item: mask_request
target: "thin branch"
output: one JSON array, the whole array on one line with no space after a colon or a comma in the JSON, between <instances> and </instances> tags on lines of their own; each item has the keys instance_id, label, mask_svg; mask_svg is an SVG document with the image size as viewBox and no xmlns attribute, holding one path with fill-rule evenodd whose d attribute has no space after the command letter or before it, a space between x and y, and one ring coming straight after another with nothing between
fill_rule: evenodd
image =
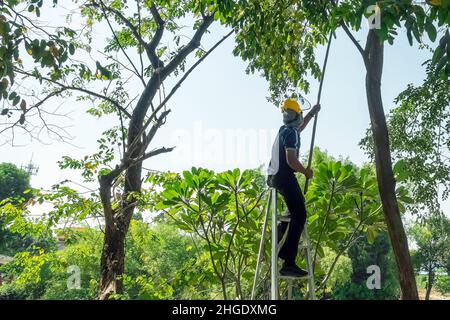
<instances>
[{"instance_id":1,"label":"thin branch","mask_svg":"<svg viewBox=\"0 0 450 320\"><path fill-rule=\"evenodd\" d=\"M354 44L360 53L366 65L368 64L368 59L366 51L365 51L356 39L348 28L344 21L340 21L342 22L340 24L343 29L350 39Z\"/></svg>"},{"instance_id":2,"label":"thin branch","mask_svg":"<svg viewBox=\"0 0 450 320\"><path fill-rule=\"evenodd\" d=\"M141 36L136 27L132 24L130 20L125 17L120 11L108 6L104 5L105 4L101 1L106 11L113 13L131 30L136 39L141 45L145 46L147 45L146 43ZM87 4L88 8L90 6L98 8L101 7L96 3L94 2L90 4Z\"/></svg>"},{"instance_id":3,"label":"thin branch","mask_svg":"<svg viewBox=\"0 0 450 320\"><path fill-rule=\"evenodd\" d=\"M146 136L145 138L145 142L143 148L143 150L147 150L146 149L153 139L157 131L164 123L166 118L171 111L172 110L168 110L163 112L156 122L152 127L149 132Z\"/></svg>"},{"instance_id":4,"label":"thin branch","mask_svg":"<svg viewBox=\"0 0 450 320\"><path fill-rule=\"evenodd\" d=\"M100 0L101 5L101 9L109 27L119 47L125 56L132 66L134 70L134 72L138 77L141 81L145 88L146 84L142 74L141 75L131 59L130 58L121 44L120 41L117 36L115 31L110 22L107 14L105 8L106 7L102 0Z\"/></svg>"},{"instance_id":5,"label":"thin branch","mask_svg":"<svg viewBox=\"0 0 450 320\"><path fill-rule=\"evenodd\" d=\"M164 66L163 62L159 58L156 53L156 46L160 43L164 30L165 22L161 17L159 13L155 4L153 4L150 8L151 13L157 25L157 29L154 35L149 44L145 47L150 60L154 69L163 68Z\"/></svg>"},{"instance_id":6,"label":"thin branch","mask_svg":"<svg viewBox=\"0 0 450 320\"><path fill-rule=\"evenodd\" d=\"M14 71L21 74L39 79L41 79L57 85L66 90L70 90L79 91L95 97L101 99L105 100L109 102L114 105L117 109L124 113L128 118L131 118L131 114L116 101L115 100L108 97L92 91L87 89L64 84L46 77L40 75L38 76L26 71L21 69L15 68Z\"/></svg>"},{"instance_id":7,"label":"thin branch","mask_svg":"<svg viewBox=\"0 0 450 320\"><path fill-rule=\"evenodd\" d=\"M168 148L164 147L153 150L153 151L150 152L145 154L140 158L134 161L136 163L143 161L147 159L163 153L168 153L174 150L176 148L172 147Z\"/></svg>"},{"instance_id":8,"label":"thin branch","mask_svg":"<svg viewBox=\"0 0 450 320\"><path fill-rule=\"evenodd\" d=\"M39 112L39 107L44 103L51 98L60 94L66 90L67 89L63 88L58 90L57 90L50 93L45 97L41 100L26 110L22 113L24 115L34 109L38 109ZM18 124L20 123L20 119L19 119L10 126L7 127L0 131L0 135L1 134L17 125ZM45 123L44 121L44 125L46 125Z\"/></svg>"},{"instance_id":9,"label":"thin branch","mask_svg":"<svg viewBox=\"0 0 450 320\"><path fill-rule=\"evenodd\" d=\"M193 37L186 46L182 48L178 54L174 57L167 66L163 69L161 78L162 76L163 80L167 75L171 74L186 57L196 48L200 46L200 42L203 35L214 20L214 12L210 15L205 17L202 23L196 31Z\"/></svg>"},{"instance_id":10,"label":"thin branch","mask_svg":"<svg viewBox=\"0 0 450 320\"><path fill-rule=\"evenodd\" d=\"M146 45L145 46L145 41L142 40L141 27L142 23L141 22L141 7L139 1L140 0L136 0L137 9L138 13L138 34L136 35L140 44L142 49L140 49L139 52L140 61L141 67L141 74L144 75L144 66L143 61L142 50L143 49L145 49Z\"/></svg>"},{"instance_id":11,"label":"thin branch","mask_svg":"<svg viewBox=\"0 0 450 320\"><path fill-rule=\"evenodd\" d=\"M153 110L152 114L146 122L140 132L136 137L136 140L130 145L130 149L138 142L140 137L145 131L156 116L157 113L163 108L185 80L194 69L210 54L235 31L232 30L227 34L212 47L194 64L187 70L183 76L171 90L169 94L165 98L158 107Z\"/></svg>"}]
</instances>

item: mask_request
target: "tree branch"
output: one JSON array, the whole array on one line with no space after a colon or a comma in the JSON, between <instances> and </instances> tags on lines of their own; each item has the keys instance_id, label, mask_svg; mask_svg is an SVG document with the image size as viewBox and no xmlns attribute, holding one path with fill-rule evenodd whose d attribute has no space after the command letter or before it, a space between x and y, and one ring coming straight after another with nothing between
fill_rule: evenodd
<instances>
[{"instance_id":1,"label":"tree branch","mask_svg":"<svg viewBox=\"0 0 450 320\"><path fill-rule=\"evenodd\" d=\"M50 93L41 100L36 103L32 106L25 110L22 114L25 115L33 109L38 109L39 111L39 107L51 98L60 94L66 90L65 88L61 88L58 90L56 90ZM13 128L15 126L20 123L20 119L19 119L10 126L7 127L1 130L0 133L1 134L8 130ZM45 125L46 125L45 121L44 124Z\"/></svg>"},{"instance_id":2,"label":"tree branch","mask_svg":"<svg viewBox=\"0 0 450 320\"><path fill-rule=\"evenodd\" d=\"M145 131L156 116L157 113L166 105L169 100L175 93L181 85L187 78L192 71L210 54L235 31L233 30L227 34L212 47L195 63L186 71L182 78L178 81L158 107L154 109L151 116L146 122L140 132L136 137L136 140L129 146L132 147L138 141L140 137Z\"/></svg>"},{"instance_id":3,"label":"tree branch","mask_svg":"<svg viewBox=\"0 0 450 320\"><path fill-rule=\"evenodd\" d=\"M102 0L100 0L101 5L101 9L109 27L119 47L125 56L132 66L134 70L134 72L138 77L141 81L145 87L146 84L144 80L143 75L140 74L132 60L130 58L121 44L108 18L108 16L106 12L106 7Z\"/></svg>"},{"instance_id":4,"label":"tree branch","mask_svg":"<svg viewBox=\"0 0 450 320\"><path fill-rule=\"evenodd\" d=\"M172 110L168 110L163 112L156 122L152 127L147 135L146 135L144 147L144 151L146 149L153 139L157 131L164 123L164 121L167 116L171 111Z\"/></svg>"},{"instance_id":5,"label":"tree branch","mask_svg":"<svg viewBox=\"0 0 450 320\"><path fill-rule=\"evenodd\" d=\"M164 27L165 23L161 17L159 13L155 4L153 4L150 8L151 13L157 25L157 29L154 35L149 44L145 46L147 54L154 69L163 68L164 66L163 62L159 58L156 53L156 48L160 42L164 31Z\"/></svg>"},{"instance_id":6,"label":"tree branch","mask_svg":"<svg viewBox=\"0 0 450 320\"><path fill-rule=\"evenodd\" d=\"M128 18L127 18L118 10L105 5L104 4L104 9L116 15L131 31L138 42L146 51L148 57L154 68L156 69L163 66L163 62L158 58L155 51L157 46L161 40L164 29L164 22L161 18L159 14L155 5L153 5L150 9L155 20L157 24L157 29L154 36L149 44L144 40L140 32L140 25L138 29ZM93 3L86 6L92 6L97 8L101 7L97 3ZM139 2L137 3L139 12L140 10Z\"/></svg>"},{"instance_id":7,"label":"tree branch","mask_svg":"<svg viewBox=\"0 0 450 320\"><path fill-rule=\"evenodd\" d=\"M164 78L172 73L187 56L196 48L200 46L200 42L202 37L208 28L214 20L214 12L210 15L205 17L202 23L199 27L195 33L193 37L186 46L182 48L178 54L173 58L167 66L163 69L161 77Z\"/></svg>"},{"instance_id":8,"label":"tree branch","mask_svg":"<svg viewBox=\"0 0 450 320\"><path fill-rule=\"evenodd\" d=\"M143 39L137 29L131 22L131 21L124 16L120 11L110 7L103 4L105 10L114 14L131 30L136 39L141 45L146 46L147 44ZM94 2L92 3L87 5L88 7L90 6L98 8L100 8L100 5Z\"/></svg>"},{"instance_id":9,"label":"tree branch","mask_svg":"<svg viewBox=\"0 0 450 320\"><path fill-rule=\"evenodd\" d=\"M44 80L59 86L64 89L69 90L79 91L95 97L101 99L103 99L109 102L114 105L117 109L124 113L128 118L131 118L131 114L116 101L115 100L108 97L92 91L84 88L74 87L76 86L67 85L43 76L37 76L31 73L21 69L15 68L15 72L28 76Z\"/></svg>"},{"instance_id":10,"label":"tree branch","mask_svg":"<svg viewBox=\"0 0 450 320\"><path fill-rule=\"evenodd\" d=\"M150 123L156 118L156 114L162 109L170 96L166 97L160 105L152 114L144 127L145 117L155 95L162 82L166 79L199 44L203 35L209 26L214 21L213 16L211 16L206 18L197 30L194 36L188 44L182 49L180 51L166 67L157 69L153 74L133 111L131 120L129 126L129 133L128 150L133 150L135 144L139 143L141 137Z\"/></svg>"},{"instance_id":11,"label":"tree branch","mask_svg":"<svg viewBox=\"0 0 450 320\"><path fill-rule=\"evenodd\" d=\"M149 153L144 154L141 158L134 160L134 164L136 164L139 162L141 162L149 158L159 155L159 154L168 153L174 150L175 148L176 147L165 148L167 147L162 147L149 152Z\"/></svg>"},{"instance_id":12,"label":"tree branch","mask_svg":"<svg viewBox=\"0 0 450 320\"><path fill-rule=\"evenodd\" d=\"M367 53L366 52L355 38L348 28L344 21L340 21L342 22L340 24L343 29L350 39L354 44L360 53L367 67L368 61Z\"/></svg>"}]
</instances>

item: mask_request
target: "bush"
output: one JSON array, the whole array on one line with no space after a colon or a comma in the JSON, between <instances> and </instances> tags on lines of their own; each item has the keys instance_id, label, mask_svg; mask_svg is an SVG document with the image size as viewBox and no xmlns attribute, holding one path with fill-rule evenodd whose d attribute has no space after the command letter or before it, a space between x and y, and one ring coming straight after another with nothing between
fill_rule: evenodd
<instances>
[{"instance_id":1,"label":"bush","mask_svg":"<svg viewBox=\"0 0 450 320\"><path fill-rule=\"evenodd\" d=\"M156 224L150 227L145 223L133 220L131 225L126 244L126 253L127 257L124 278L124 294L114 298L125 299L193 299L208 298L207 294L202 292L211 288L207 285L198 280L208 275L212 273L205 268L205 260L198 258L192 247L192 242L190 238L182 234L173 226L162 224ZM12 262L2 267L0 271L5 275L5 284L0 287L0 299L14 299L77 300L94 299L97 291L100 267L99 263L102 247L103 234L99 231L92 229L71 229L65 231L65 249L58 251L49 251L39 250L35 252L22 252L17 254ZM77 266L80 271L80 289L68 289L67 282L71 274L67 271L70 266ZM14 279L8 284L9 279Z\"/></svg>"},{"instance_id":2,"label":"bush","mask_svg":"<svg viewBox=\"0 0 450 320\"><path fill-rule=\"evenodd\" d=\"M332 298L339 300L387 300L398 299L400 295L399 284L394 272L395 268L393 257L387 233L383 232L378 235L373 244L369 244L365 239L361 239L352 246L349 251L349 256L352 261L353 272L351 277L351 281L336 286L332 293ZM366 281L369 276L366 270L369 265L376 265L380 267L381 273L381 289L377 289L371 290L367 288Z\"/></svg>"},{"instance_id":3,"label":"bush","mask_svg":"<svg viewBox=\"0 0 450 320\"><path fill-rule=\"evenodd\" d=\"M28 298L28 293L25 287L12 284L5 284L1 286L0 287L0 300L24 300Z\"/></svg>"},{"instance_id":4,"label":"bush","mask_svg":"<svg viewBox=\"0 0 450 320\"><path fill-rule=\"evenodd\" d=\"M450 276L448 275L444 276L438 276L436 280L435 286L437 290L438 291L443 294L447 294L450 293Z\"/></svg>"}]
</instances>

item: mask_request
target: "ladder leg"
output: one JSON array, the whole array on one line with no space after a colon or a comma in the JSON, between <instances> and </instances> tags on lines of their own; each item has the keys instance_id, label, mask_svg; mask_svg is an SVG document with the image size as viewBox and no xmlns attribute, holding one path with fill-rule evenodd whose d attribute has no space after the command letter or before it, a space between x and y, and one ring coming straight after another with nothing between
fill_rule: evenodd
<instances>
[{"instance_id":1,"label":"ladder leg","mask_svg":"<svg viewBox=\"0 0 450 320\"><path fill-rule=\"evenodd\" d=\"M288 279L288 284L287 282L288 288L288 300L292 300L293 292L293 281L292 279Z\"/></svg>"},{"instance_id":2,"label":"ladder leg","mask_svg":"<svg viewBox=\"0 0 450 320\"><path fill-rule=\"evenodd\" d=\"M272 197L272 193L269 191L267 199L266 207L266 211L264 220L263 225L260 242L258 256L257 261L256 270L253 283L251 298L251 300L254 300L256 295L256 287L259 275L259 274L262 258L264 254L264 236L266 232L270 210L271 201Z\"/></svg>"},{"instance_id":3,"label":"ladder leg","mask_svg":"<svg viewBox=\"0 0 450 320\"><path fill-rule=\"evenodd\" d=\"M303 236L306 243L306 261L309 275L308 280L308 287L309 299L314 300L316 300L315 290L314 273L314 272L311 259L311 245L309 235L307 229L307 225L305 224Z\"/></svg>"},{"instance_id":4,"label":"ladder leg","mask_svg":"<svg viewBox=\"0 0 450 320\"><path fill-rule=\"evenodd\" d=\"M277 257L278 259L277 250L277 238L278 240L277 231L277 191L273 187L272 192L272 223L271 248L272 246L271 255L271 300L278 300L278 274Z\"/></svg>"}]
</instances>

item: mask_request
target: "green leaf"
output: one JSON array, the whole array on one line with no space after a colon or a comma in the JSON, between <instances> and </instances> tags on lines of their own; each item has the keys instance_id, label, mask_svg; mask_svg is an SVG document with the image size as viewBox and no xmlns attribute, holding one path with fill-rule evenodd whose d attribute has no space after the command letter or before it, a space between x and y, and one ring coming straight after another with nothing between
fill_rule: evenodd
<instances>
[{"instance_id":1,"label":"green leaf","mask_svg":"<svg viewBox=\"0 0 450 320\"><path fill-rule=\"evenodd\" d=\"M435 51L432 58L432 63L435 64L443 57L445 48L444 50L441 46L438 46L435 50Z\"/></svg>"},{"instance_id":2,"label":"green leaf","mask_svg":"<svg viewBox=\"0 0 450 320\"><path fill-rule=\"evenodd\" d=\"M413 39L412 34L410 29L407 29L407 35L408 41L411 46L413 45Z\"/></svg>"},{"instance_id":3,"label":"green leaf","mask_svg":"<svg viewBox=\"0 0 450 320\"><path fill-rule=\"evenodd\" d=\"M21 97L20 96L16 96L13 101L13 106L15 106L21 101Z\"/></svg>"},{"instance_id":4,"label":"green leaf","mask_svg":"<svg viewBox=\"0 0 450 320\"><path fill-rule=\"evenodd\" d=\"M71 43L69 46L69 53L72 55L74 55L75 51L75 47L74 44Z\"/></svg>"},{"instance_id":5,"label":"green leaf","mask_svg":"<svg viewBox=\"0 0 450 320\"><path fill-rule=\"evenodd\" d=\"M367 228L367 239L369 243L369 244L373 244L375 240L377 233L374 227L371 226Z\"/></svg>"},{"instance_id":6,"label":"green leaf","mask_svg":"<svg viewBox=\"0 0 450 320\"><path fill-rule=\"evenodd\" d=\"M178 193L174 190L167 189L169 190L165 190L160 194L164 197L170 200L175 199L173 198L178 198Z\"/></svg>"},{"instance_id":7,"label":"green leaf","mask_svg":"<svg viewBox=\"0 0 450 320\"><path fill-rule=\"evenodd\" d=\"M427 22L425 25L425 28L431 41L434 42L436 39L437 35L437 31L432 22L428 21Z\"/></svg>"}]
</instances>

